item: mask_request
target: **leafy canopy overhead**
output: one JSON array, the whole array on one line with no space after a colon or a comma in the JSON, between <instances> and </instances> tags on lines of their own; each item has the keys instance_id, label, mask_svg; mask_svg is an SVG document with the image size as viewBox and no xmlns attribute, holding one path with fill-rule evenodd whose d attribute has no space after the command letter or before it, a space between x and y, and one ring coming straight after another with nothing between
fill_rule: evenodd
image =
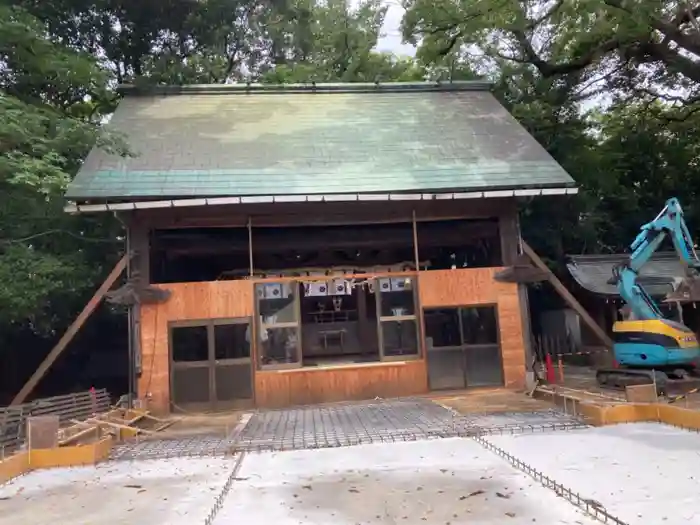
<instances>
[{"instance_id":1,"label":"leafy canopy overhead","mask_svg":"<svg viewBox=\"0 0 700 525\"><path fill-rule=\"evenodd\" d=\"M348 3L342 0L139 0L13 0L0 7L0 334L22 329L44 336L68 324L118 256L124 239L120 223L110 216L72 217L63 213L62 191L94 144L128 154L119 138L104 133L102 123L117 103L113 89L117 83L178 84L239 82L380 81L486 77L495 82L495 94L581 185L581 194L554 208L548 202L534 201L522 209L523 234L539 252L557 261L567 253L620 251L669 195L681 198L692 226L700 227L700 206L694 198L700 194L698 119L695 100L700 94L698 1L624 0L405 0L404 36L419 45L416 59L377 52L387 5L377 0ZM610 104L604 112L581 110L602 94Z\"/></svg>"},{"instance_id":2,"label":"leafy canopy overhead","mask_svg":"<svg viewBox=\"0 0 700 525\"><path fill-rule=\"evenodd\" d=\"M490 65L505 61L532 67L544 78L558 78L575 86L579 93L593 94L613 92L618 95L626 95L676 98L681 94L693 100L700 95L700 26L696 18L700 12L700 2L680 0L406 0L407 14L404 21L404 35L411 40L424 39L419 53L423 60L430 61L459 49Z\"/></svg>"}]
</instances>

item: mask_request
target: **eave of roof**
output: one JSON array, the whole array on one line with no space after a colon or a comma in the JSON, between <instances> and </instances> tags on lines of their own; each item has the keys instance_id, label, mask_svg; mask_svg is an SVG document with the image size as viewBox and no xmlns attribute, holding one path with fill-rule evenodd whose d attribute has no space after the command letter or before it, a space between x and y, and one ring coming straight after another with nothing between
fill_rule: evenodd
<instances>
[{"instance_id":1,"label":"eave of roof","mask_svg":"<svg viewBox=\"0 0 700 525\"><path fill-rule=\"evenodd\" d=\"M516 198L516 199L537 197L574 195L578 193L578 188L572 187L554 187L552 188L499 190L479 192L445 193L433 193L363 194L296 195L207 198L134 201L119 202L85 203L68 202L63 211L70 213L120 212L151 209L196 207L244 204L344 202L358 202L383 201L388 202L442 200L462 200Z\"/></svg>"}]
</instances>

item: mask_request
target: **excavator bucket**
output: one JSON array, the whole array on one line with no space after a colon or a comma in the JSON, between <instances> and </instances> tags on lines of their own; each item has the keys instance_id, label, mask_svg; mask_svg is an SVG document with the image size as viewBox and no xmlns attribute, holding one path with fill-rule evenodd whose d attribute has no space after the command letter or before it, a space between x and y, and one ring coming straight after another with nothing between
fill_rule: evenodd
<instances>
[{"instance_id":1,"label":"excavator bucket","mask_svg":"<svg viewBox=\"0 0 700 525\"><path fill-rule=\"evenodd\" d=\"M674 291L670 292L664 299L664 303L673 302L700 302L700 277L696 274L692 274L683 279L680 279L674 287Z\"/></svg>"}]
</instances>

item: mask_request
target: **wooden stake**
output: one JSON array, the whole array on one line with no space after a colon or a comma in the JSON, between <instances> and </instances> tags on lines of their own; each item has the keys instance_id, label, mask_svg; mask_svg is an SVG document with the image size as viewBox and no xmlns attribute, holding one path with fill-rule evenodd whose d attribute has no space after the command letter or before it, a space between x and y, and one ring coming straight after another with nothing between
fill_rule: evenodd
<instances>
[{"instance_id":1,"label":"wooden stake","mask_svg":"<svg viewBox=\"0 0 700 525\"><path fill-rule=\"evenodd\" d=\"M522 243L523 251L539 269L547 273L549 281L558 293L571 308L575 310L586 324L608 349L612 349L613 345L613 341L600 326L593 319L576 299L550 269L546 265L531 247L523 239Z\"/></svg>"},{"instance_id":2,"label":"wooden stake","mask_svg":"<svg viewBox=\"0 0 700 525\"><path fill-rule=\"evenodd\" d=\"M100 287L93 296L75 320L69 327L55 346L49 353L12 401L9 406L12 406L23 403L27 397L33 390L49 369L64 350L97 307L103 298L125 269L129 258L129 255L124 255L116 265Z\"/></svg>"},{"instance_id":3,"label":"wooden stake","mask_svg":"<svg viewBox=\"0 0 700 525\"><path fill-rule=\"evenodd\" d=\"M558 360L558 364L559 380L560 384L564 384L564 373L563 362L561 357L559 357Z\"/></svg>"}]
</instances>

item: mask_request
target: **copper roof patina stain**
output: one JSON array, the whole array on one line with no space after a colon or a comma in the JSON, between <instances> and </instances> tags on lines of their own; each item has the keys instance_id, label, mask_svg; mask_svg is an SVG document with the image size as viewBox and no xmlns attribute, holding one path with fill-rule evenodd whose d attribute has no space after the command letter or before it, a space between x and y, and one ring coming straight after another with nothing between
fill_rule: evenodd
<instances>
[{"instance_id":1,"label":"copper roof patina stain","mask_svg":"<svg viewBox=\"0 0 700 525\"><path fill-rule=\"evenodd\" d=\"M489 92L489 85L482 83L285 86L188 86L181 88L127 89L108 126L124 134L135 156L122 158L94 148L68 189L66 197L76 200L98 199L203 197L466 191L574 186L574 181Z\"/></svg>"}]
</instances>

